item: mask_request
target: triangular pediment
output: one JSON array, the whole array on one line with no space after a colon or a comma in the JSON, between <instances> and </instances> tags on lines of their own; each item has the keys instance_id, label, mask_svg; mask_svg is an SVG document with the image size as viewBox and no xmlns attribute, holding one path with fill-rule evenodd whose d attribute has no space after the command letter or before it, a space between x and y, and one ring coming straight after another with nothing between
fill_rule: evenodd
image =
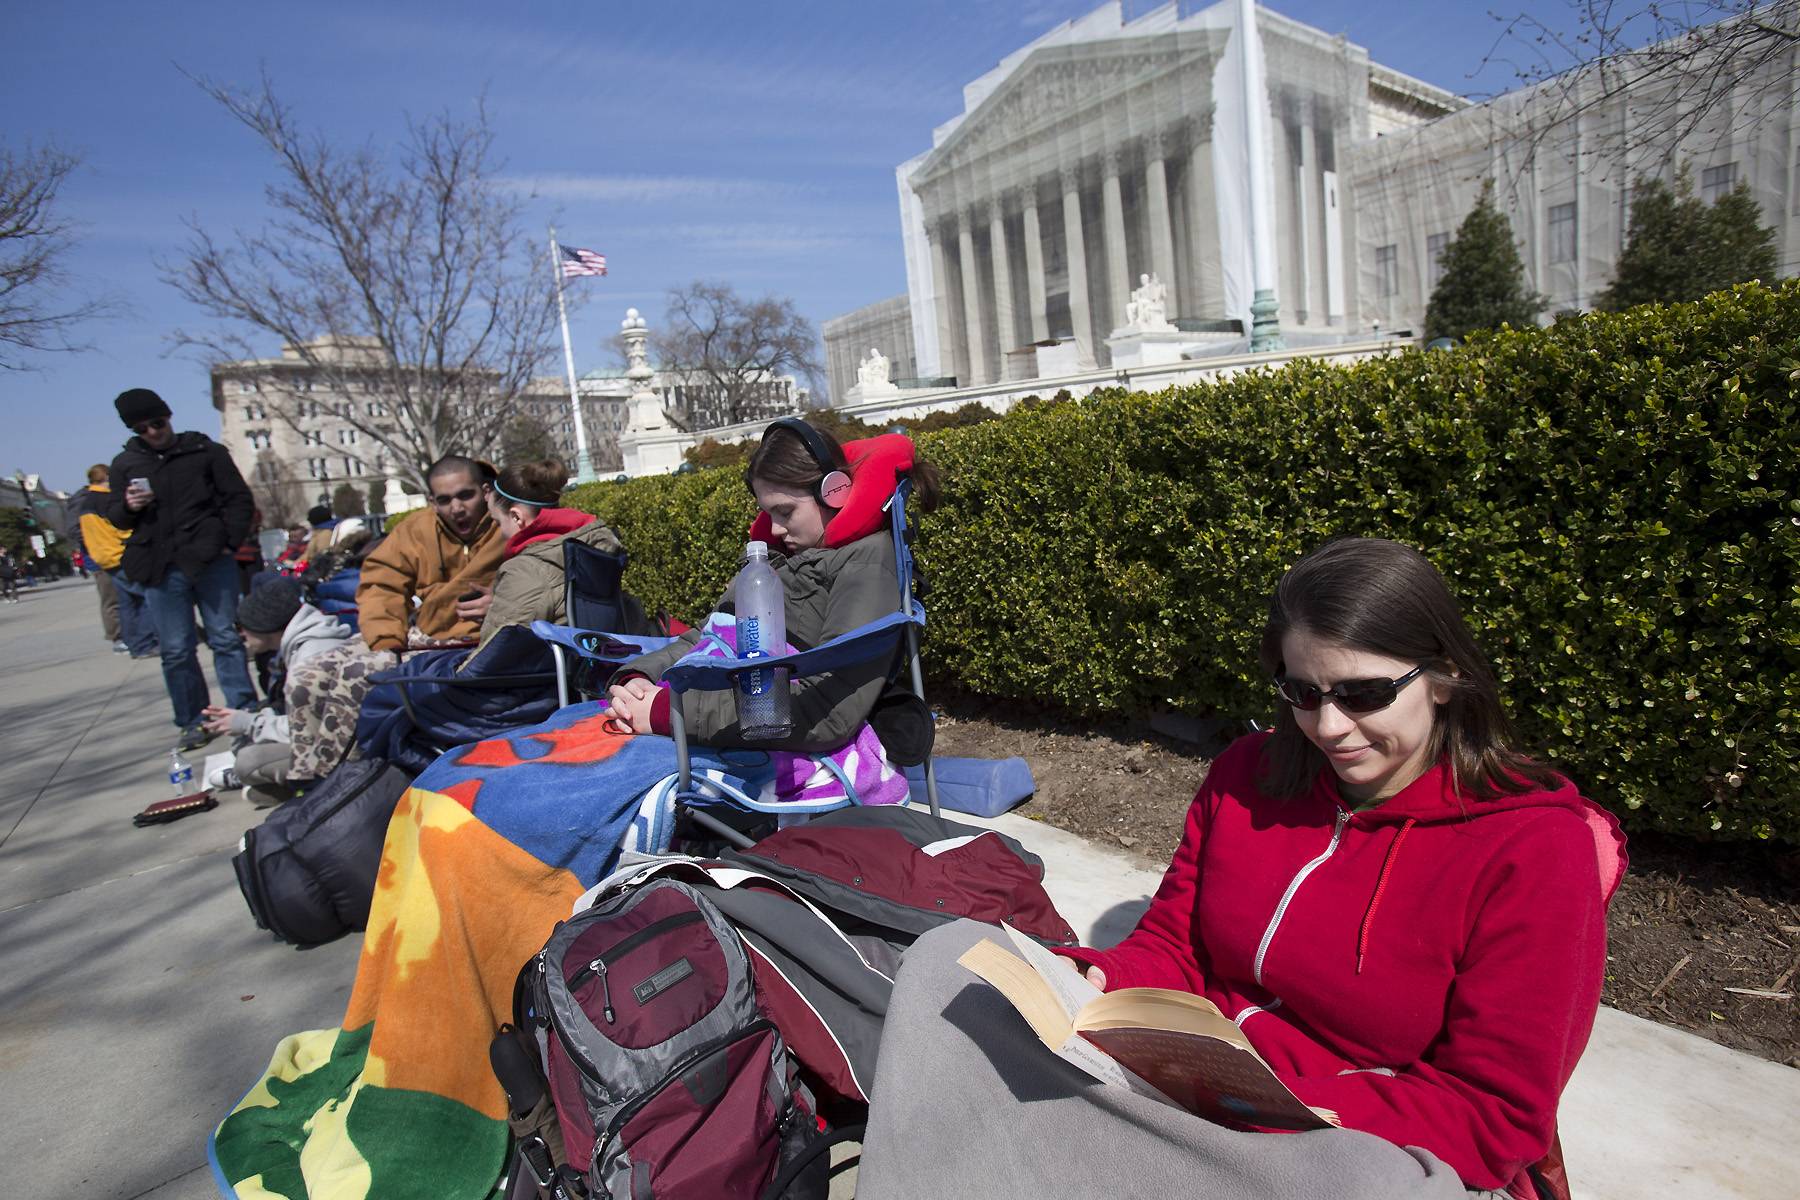
<instances>
[{"instance_id":1,"label":"triangular pediment","mask_svg":"<svg viewBox=\"0 0 1800 1200\"><path fill-rule=\"evenodd\" d=\"M1148 37L1110 39L1085 44L1048 46L1035 49L1006 80L976 106L925 159L911 177L916 188L937 177L1008 150L1080 118L1085 111L1096 114L1136 92L1142 92L1147 117L1159 89L1176 108L1184 87L1202 88L1209 100L1211 69L1225 43L1222 31L1183 32Z\"/></svg>"}]
</instances>

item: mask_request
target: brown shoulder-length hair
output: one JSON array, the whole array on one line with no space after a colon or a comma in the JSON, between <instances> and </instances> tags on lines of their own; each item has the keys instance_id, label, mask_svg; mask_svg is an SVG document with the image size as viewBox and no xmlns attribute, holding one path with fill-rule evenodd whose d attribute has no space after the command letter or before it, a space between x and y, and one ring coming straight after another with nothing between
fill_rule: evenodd
<instances>
[{"instance_id":1,"label":"brown shoulder-length hair","mask_svg":"<svg viewBox=\"0 0 1800 1200\"><path fill-rule=\"evenodd\" d=\"M1447 690L1450 698L1436 713L1431 746L1432 761L1447 760L1456 789L1482 799L1560 785L1561 776L1517 750L1489 661L1476 644L1443 577L1416 549L1379 538L1345 538L1326 543L1303 556L1281 579L1271 600L1260 648L1260 665L1271 678L1283 672L1282 640L1289 631L1298 629L1342 646L1424 665L1429 678ZM1305 793L1328 765L1322 753L1301 733L1290 706L1278 701L1275 731L1263 750L1263 784L1274 796L1293 797Z\"/></svg>"},{"instance_id":2,"label":"brown shoulder-length hair","mask_svg":"<svg viewBox=\"0 0 1800 1200\"><path fill-rule=\"evenodd\" d=\"M850 471L842 446L830 431L811 426L829 453L831 466L827 467L817 462L800 435L788 428L777 426L767 431L748 461L744 475L746 486L753 490L757 479L782 488L811 492L830 470ZM929 512L937 507L940 497L940 476L935 466L916 457L908 475L913 485L910 512Z\"/></svg>"}]
</instances>

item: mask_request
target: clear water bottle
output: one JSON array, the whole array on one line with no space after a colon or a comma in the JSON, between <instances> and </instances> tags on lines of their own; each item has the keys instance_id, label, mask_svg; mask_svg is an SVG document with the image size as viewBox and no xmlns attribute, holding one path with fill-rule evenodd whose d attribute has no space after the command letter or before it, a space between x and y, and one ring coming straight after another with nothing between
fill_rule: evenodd
<instances>
[{"instance_id":1,"label":"clear water bottle","mask_svg":"<svg viewBox=\"0 0 1800 1200\"><path fill-rule=\"evenodd\" d=\"M768 561L768 546L762 541L750 541L746 548L746 561L737 578L735 588L737 652L740 658L766 657L785 651L785 587ZM740 732L748 740L774 740L787 736L792 728L788 671L784 668L744 671L736 677L735 695Z\"/></svg>"},{"instance_id":2,"label":"clear water bottle","mask_svg":"<svg viewBox=\"0 0 1800 1200\"><path fill-rule=\"evenodd\" d=\"M177 798L186 796L192 793L194 772L191 764L183 758L178 748L172 749L169 770L169 778L174 794Z\"/></svg>"}]
</instances>

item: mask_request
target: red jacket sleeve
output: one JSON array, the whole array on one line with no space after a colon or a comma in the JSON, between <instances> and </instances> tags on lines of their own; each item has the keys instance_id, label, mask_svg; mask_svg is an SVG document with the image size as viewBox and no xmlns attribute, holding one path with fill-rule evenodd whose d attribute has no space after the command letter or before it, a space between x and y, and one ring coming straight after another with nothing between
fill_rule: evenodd
<instances>
[{"instance_id":1,"label":"red jacket sleeve","mask_svg":"<svg viewBox=\"0 0 1800 1200\"><path fill-rule=\"evenodd\" d=\"M1420 1062L1390 1075L1372 1071L1286 1078L1303 1102L1336 1110L1345 1127L1370 1132L1397 1144L1422 1146L1441 1157L1472 1188L1501 1188L1547 1153L1554 1130L1558 1101L1591 1032L1603 982L1606 948L1605 907L1596 876L1592 836L1573 814L1555 813L1518 831L1492 860L1448 1006L1442 1035ZM1256 1041L1255 1017L1244 1030Z\"/></svg>"},{"instance_id":2,"label":"red jacket sleeve","mask_svg":"<svg viewBox=\"0 0 1800 1200\"><path fill-rule=\"evenodd\" d=\"M1131 987L1158 987L1202 993L1205 975L1197 956L1193 928L1198 898L1199 864L1209 818L1215 804L1214 783L1220 773L1216 762L1188 810L1183 836L1150 905L1132 933L1115 947L1102 951L1077 948L1056 949L1058 953L1085 965L1097 965L1106 973L1108 991Z\"/></svg>"}]
</instances>

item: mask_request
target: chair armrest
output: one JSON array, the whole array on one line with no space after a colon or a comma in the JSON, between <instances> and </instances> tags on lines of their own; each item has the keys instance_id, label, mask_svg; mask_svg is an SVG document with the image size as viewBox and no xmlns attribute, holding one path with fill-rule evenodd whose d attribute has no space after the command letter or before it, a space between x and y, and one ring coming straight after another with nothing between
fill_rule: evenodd
<instances>
[{"instance_id":1,"label":"chair armrest","mask_svg":"<svg viewBox=\"0 0 1800 1200\"><path fill-rule=\"evenodd\" d=\"M543 641L562 646L585 659L609 663L621 662L664 647L677 639L671 637L630 635L598 631L588 631L550 623L540 619L531 624L531 631ZM614 647L629 651L622 656L600 652Z\"/></svg>"},{"instance_id":2,"label":"chair armrest","mask_svg":"<svg viewBox=\"0 0 1800 1200\"><path fill-rule=\"evenodd\" d=\"M733 684L733 677L747 670L787 668L794 679L814 676L873 659L885 652L891 653L906 626L921 623L906 614L896 611L808 650L786 655L759 657L750 659L709 657L696 653L687 655L664 671L663 681L675 692L728 690Z\"/></svg>"},{"instance_id":3,"label":"chair armrest","mask_svg":"<svg viewBox=\"0 0 1800 1200\"><path fill-rule=\"evenodd\" d=\"M482 689L500 689L535 684L554 685L557 677L554 672L466 677L457 675L443 676L415 676L392 671L378 673L368 677L371 684L394 684L404 688L425 685Z\"/></svg>"}]
</instances>

